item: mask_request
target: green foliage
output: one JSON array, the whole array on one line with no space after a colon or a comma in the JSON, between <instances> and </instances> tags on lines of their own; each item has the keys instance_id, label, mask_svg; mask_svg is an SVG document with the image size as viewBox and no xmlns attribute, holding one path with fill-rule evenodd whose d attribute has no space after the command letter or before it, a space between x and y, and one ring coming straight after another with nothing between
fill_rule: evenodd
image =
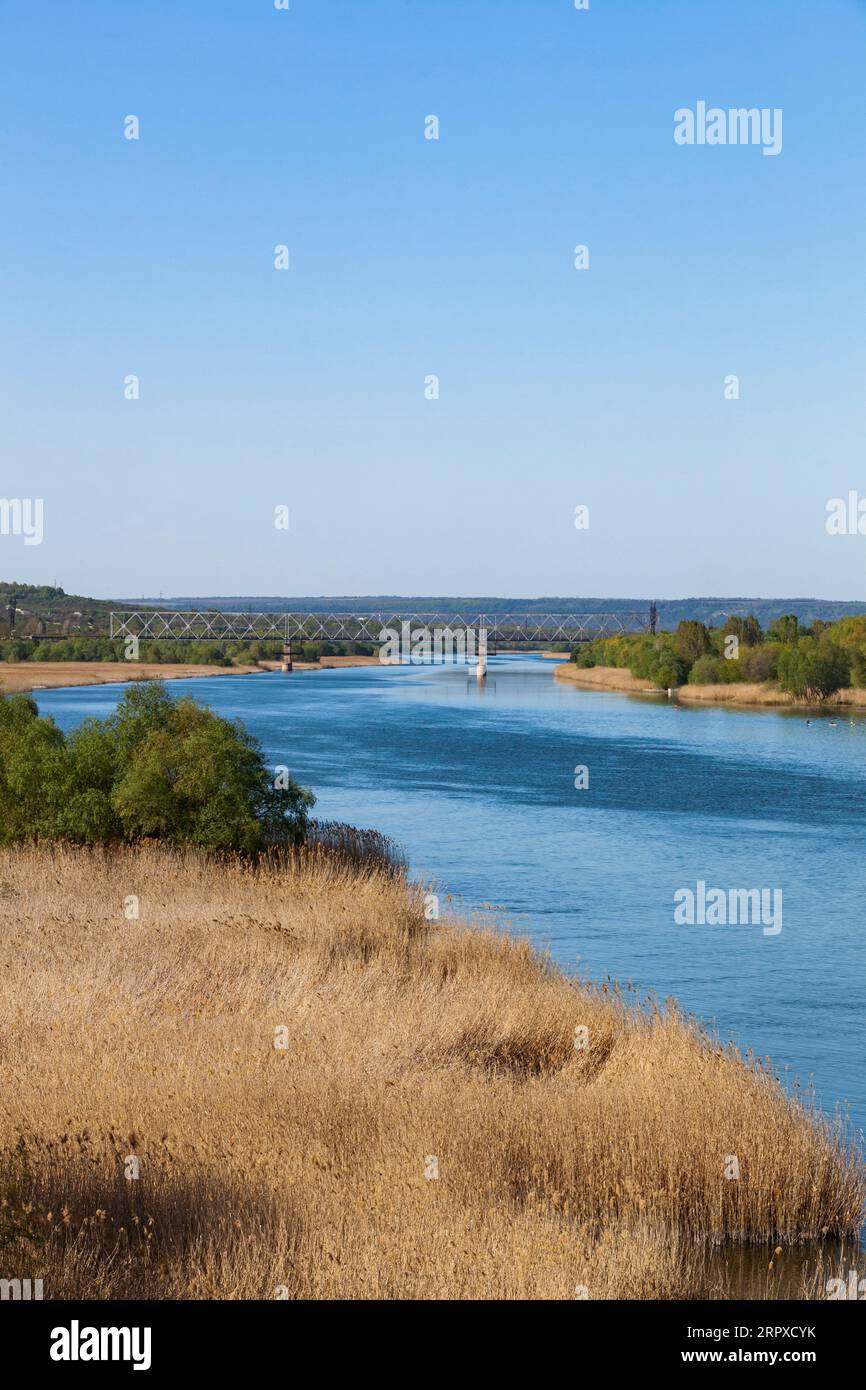
<instances>
[{"instance_id":1,"label":"green foliage","mask_svg":"<svg viewBox=\"0 0 866 1390\"><path fill-rule=\"evenodd\" d=\"M782 688L799 699L822 700L850 682L866 687L866 614L846 616L832 625L816 619L808 636L793 613L773 620L765 637L755 615L729 617L722 629L711 629L691 619L680 623L675 634L623 635L582 645L572 656L579 666L602 665L626 667L637 677L651 681L659 688L672 687L687 681L692 684L725 684L741 681L763 683L778 680ZM737 637L736 657L731 653L730 637Z\"/></svg>"},{"instance_id":2,"label":"green foliage","mask_svg":"<svg viewBox=\"0 0 866 1390\"><path fill-rule=\"evenodd\" d=\"M748 681L762 683L776 679L778 674L778 664L780 649L779 644L767 643L745 649L742 653L739 663L742 673L742 678Z\"/></svg>"},{"instance_id":3,"label":"green foliage","mask_svg":"<svg viewBox=\"0 0 866 1390\"><path fill-rule=\"evenodd\" d=\"M661 689L674 688L686 681L689 669L689 662L678 651L676 638L668 634L662 634L651 640L652 646L639 649L636 663L631 668L633 674L648 677L656 687Z\"/></svg>"},{"instance_id":4,"label":"green foliage","mask_svg":"<svg viewBox=\"0 0 866 1390\"><path fill-rule=\"evenodd\" d=\"M706 654L698 658L687 676L690 684L715 684L724 683L727 679L725 668L731 664L718 656Z\"/></svg>"},{"instance_id":5,"label":"green foliage","mask_svg":"<svg viewBox=\"0 0 866 1390\"><path fill-rule=\"evenodd\" d=\"M749 646L756 646L763 642L764 636L760 623L754 613L750 613L747 617L733 615L727 619L722 632L723 637L731 634L737 636L741 644Z\"/></svg>"},{"instance_id":6,"label":"green foliage","mask_svg":"<svg viewBox=\"0 0 866 1390\"><path fill-rule=\"evenodd\" d=\"M830 640L848 654L850 665L850 683L861 688L866 687L866 615L843 617L829 629Z\"/></svg>"},{"instance_id":7,"label":"green foliage","mask_svg":"<svg viewBox=\"0 0 866 1390\"><path fill-rule=\"evenodd\" d=\"M164 640L140 642L138 662L149 664L217 665L225 667L253 665L261 661L276 661L282 657L282 643L277 641L253 640L248 643L225 641ZM117 662L126 660L125 641L99 637L72 636L68 638L48 640L30 640L20 637L0 639L0 662L34 661ZM358 641L319 642L294 640L293 645L294 660L316 662L321 655L374 655L378 649L374 643ZM135 663L128 663L134 677Z\"/></svg>"},{"instance_id":8,"label":"green foliage","mask_svg":"<svg viewBox=\"0 0 866 1390\"><path fill-rule=\"evenodd\" d=\"M588 669L594 667L597 663L593 649L594 643L583 643L573 651L571 659L580 669Z\"/></svg>"},{"instance_id":9,"label":"green foliage","mask_svg":"<svg viewBox=\"0 0 866 1390\"><path fill-rule=\"evenodd\" d=\"M271 846L299 843L304 837L314 796L288 778L276 779L264 763L258 744L239 721L229 722L187 699L175 701L158 681L132 685L110 719L85 721L66 739L51 719L40 719L35 702L22 695L0 700L0 841L62 838L90 844L153 838L215 850L255 851Z\"/></svg>"},{"instance_id":10,"label":"green foliage","mask_svg":"<svg viewBox=\"0 0 866 1390\"><path fill-rule=\"evenodd\" d=\"M677 655L686 664L687 668L710 651L711 644L709 631L703 623L691 620L684 620L678 626L675 637L675 647Z\"/></svg>"},{"instance_id":11,"label":"green foliage","mask_svg":"<svg viewBox=\"0 0 866 1390\"><path fill-rule=\"evenodd\" d=\"M850 672L850 656L832 641L808 637L799 639L796 645L785 646L779 655L778 669L781 688L798 698L810 700L823 700L848 683Z\"/></svg>"},{"instance_id":12,"label":"green foliage","mask_svg":"<svg viewBox=\"0 0 866 1390\"><path fill-rule=\"evenodd\" d=\"M768 640L788 644L796 643L800 635L799 621L796 615L790 614L771 621L768 628L767 636Z\"/></svg>"},{"instance_id":13,"label":"green foliage","mask_svg":"<svg viewBox=\"0 0 866 1390\"><path fill-rule=\"evenodd\" d=\"M68 769L68 754L62 733L52 721L39 719L36 702L24 695L0 700L0 841L16 840L29 836L51 836L61 814Z\"/></svg>"}]
</instances>

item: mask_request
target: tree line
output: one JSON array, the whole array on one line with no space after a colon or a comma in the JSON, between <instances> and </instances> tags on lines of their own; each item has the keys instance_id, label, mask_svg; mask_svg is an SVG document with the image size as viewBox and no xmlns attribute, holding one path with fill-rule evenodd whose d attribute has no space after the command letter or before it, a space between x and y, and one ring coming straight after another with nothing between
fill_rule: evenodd
<instances>
[{"instance_id":1,"label":"tree line","mask_svg":"<svg viewBox=\"0 0 866 1390\"><path fill-rule=\"evenodd\" d=\"M146 640L139 643L139 661L152 664L198 664L228 667L254 665L264 661L282 659L282 643L275 641L252 641L248 643L225 641L170 641ZM121 662L126 660L125 640L75 635L67 638L45 641L17 637L0 640L0 662L40 661ZM350 655L374 655L378 649L373 643L357 641L300 641L292 639L293 660L316 662L323 656Z\"/></svg>"}]
</instances>

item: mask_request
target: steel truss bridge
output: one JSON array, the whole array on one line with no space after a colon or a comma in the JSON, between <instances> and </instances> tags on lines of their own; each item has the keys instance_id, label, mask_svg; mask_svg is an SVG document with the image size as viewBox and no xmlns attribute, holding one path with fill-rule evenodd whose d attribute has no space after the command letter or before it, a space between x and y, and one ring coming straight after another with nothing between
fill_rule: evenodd
<instances>
[{"instance_id":1,"label":"steel truss bridge","mask_svg":"<svg viewBox=\"0 0 866 1390\"><path fill-rule=\"evenodd\" d=\"M574 645L601 637L657 632L657 612L654 604L647 610L627 612L563 613L520 612L484 614L403 611L367 613L242 612L165 610L145 608L110 613L110 636L115 639L136 638L141 641L278 641L289 647L293 641L347 641L382 642L384 628L401 635L408 623L409 630L472 631L486 634L488 649L504 645L533 646L561 643Z\"/></svg>"}]
</instances>

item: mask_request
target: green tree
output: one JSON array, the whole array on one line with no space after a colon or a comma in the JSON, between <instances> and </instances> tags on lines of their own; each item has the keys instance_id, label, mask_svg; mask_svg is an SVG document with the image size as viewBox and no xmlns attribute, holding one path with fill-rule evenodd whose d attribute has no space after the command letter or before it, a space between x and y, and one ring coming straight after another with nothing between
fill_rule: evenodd
<instances>
[{"instance_id":1,"label":"green tree","mask_svg":"<svg viewBox=\"0 0 866 1390\"><path fill-rule=\"evenodd\" d=\"M723 629L723 635L733 635L737 636L741 644L748 646L756 646L763 642L764 634L759 621L755 615L752 613L745 617L733 615L728 618Z\"/></svg>"},{"instance_id":2,"label":"green tree","mask_svg":"<svg viewBox=\"0 0 866 1390\"><path fill-rule=\"evenodd\" d=\"M767 633L768 640L784 643L796 643L800 637L799 622L796 614L790 614L772 620L769 625Z\"/></svg>"},{"instance_id":3,"label":"green tree","mask_svg":"<svg viewBox=\"0 0 866 1390\"><path fill-rule=\"evenodd\" d=\"M678 625L675 637L675 646L677 655L689 667L702 656L708 653L711 648L711 640L709 630L702 622L691 620L683 620Z\"/></svg>"},{"instance_id":4,"label":"green tree","mask_svg":"<svg viewBox=\"0 0 866 1390\"><path fill-rule=\"evenodd\" d=\"M0 700L0 839L64 838L93 843L154 837L178 844L192 843L209 849L254 852L269 846L301 843L315 797L288 777L276 778L265 764L259 745L239 721L227 721L187 699L175 702L159 682L132 684L109 720L86 720L67 740L50 719L40 719L34 701L22 697Z\"/></svg>"},{"instance_id":5,"label":"green tree","mask_svg":"<svg viewBox=\"0 0 866 1390\"><path fill-rule=\"evenodd\" d=\"M778 666L779 679L782 688L796 697L816 701L823 700L847 684L850 678L850 659L847 653L831 641L817 641L812 638L802 638L797 644L784 647L779 655Z\"/></svg>"},{"instance_id":6,"label":"green tree","mask_svg":"<svg viewBox=\"0 0 866 1390\"><path fill-rule=\"evenodd\" d=\"M68 752L62 733L50 719L40 719L35 701L24 695L0 699L0 841L9 842L31 835L49 837L55 836L68 780L69 762Z\"/></svg>"}]
</instances>

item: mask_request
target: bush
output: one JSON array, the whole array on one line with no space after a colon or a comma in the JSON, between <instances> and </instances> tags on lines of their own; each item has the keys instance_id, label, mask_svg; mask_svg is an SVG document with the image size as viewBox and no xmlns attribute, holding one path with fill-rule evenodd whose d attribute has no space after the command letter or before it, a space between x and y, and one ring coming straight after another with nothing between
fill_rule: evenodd
<instances>
[{"instance_id":1,"label":"bush","mask_svg":"<svg viewBox=\"0 0 866 1390\"><path fill-rule=\"evenodd\" d=\"M858 688L866 687L866 654L860 651L855 651L851 658L850 675L850 680L852 685Z\"/></svg>"},{"instance_id":2,"label":"bush","mask_svg":"<svg viewBox=\"0 0 866 1390\"><path fill-rule=\"evenodd\" d=\"M817 641L812 638L803 638L794 646L783 647L778 656L778 672L782 688L796 697L816 701L823 700L847 684L850 678L850 659L847 653L830 641Z\"/></svg>"},{"instance_id":3,"label":"bush","mask_svg":"<svg viewBox=\"0 0 866 1390\"><path fill-rule=\"evenodd\" d=\"M592 644L582 644L572 652L571 659L579 669L588 669L596 666L596 661L592 651Z\"/></svg>"},{"instance_id":4,"label":"bush","mask_svg":"<svg viewBox=\"0 0 866 1390\"><path fill-rule=\"evenodd\" d=\"M717 684L725 682L726 676L724 668L730 663L723 658L707 654L699 657L692 667L688 679L689 683L696 684Z\"/></svg>"},{"instance_id":5,"label":"bush","mask_svg":"<svg viewBox=\"0 0 866 1390\"><path fill-rule=\"evenodd\" d=\"M630 672L638 678L651 680L656 687L661 689L674 688L686 682L691 664L677 651L676 639L669 634L662 634L656 637L639 639L635 646L629 665Z\"/></svg>"},{"instance_id":6,"label":"bush","mask_svg":"<svg viewBox=\"0 0 866 1390\"><path fill-rule=\"evenodd\" d=\"M159 682L132 684L112 717L103 721L88 719L66 738L51 719L40 719L35 701L21 696L0 700L0 842L34 839L67 839L90 844L150 838L211 849L252 852L272 846L299 844L304 838L314 796L287 777L277 786L257 744L238 721L227 721L187 699L175 701Z\"/></svg>"},{"instance_id":7,"label":"bush","mask_svg":"<svg viewBox=\"0 0 866 1390\"><path fill-rule=\"evenodd\" d=\"M777 644L769 644L758 647L747 648L742 654L740 660L744 679L754 682L764 682L776 679L778 671L778 663L779 649Z\"/></svg>"}]
</instances>

